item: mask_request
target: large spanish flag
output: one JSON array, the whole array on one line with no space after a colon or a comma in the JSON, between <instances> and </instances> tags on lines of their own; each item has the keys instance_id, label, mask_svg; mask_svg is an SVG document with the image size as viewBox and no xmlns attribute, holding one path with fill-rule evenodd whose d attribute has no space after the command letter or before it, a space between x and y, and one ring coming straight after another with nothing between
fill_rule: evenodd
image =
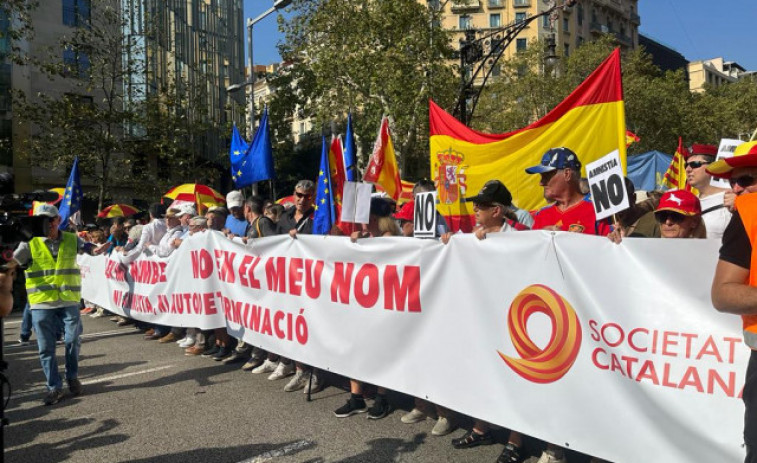
<instances>
[{"instance_id":1,"label":"large spanish flag","mask_svg":"<svg viewBox=\"0 0 757 463\"><path fill-rule=\"evenodd\" d=\"M597 69L564 100L543 118L520 130L503 134L488 134L468 128L430 100L430 161L432 178L438 182L439 210L447 219L451 229L468 231L473 227L472 205L462 202L462 198L475 196L487 180L497 179L502 181L512 193L515 205L525 210L533 210L546 205L538 175L525 174L526 168L540 163L542 155L550 148L565 146L576 152L583 166L615 150L619 150L624 168L626 164L626 132L620 64L620 52L617 48Z\"/></svg>"}]
</instances>

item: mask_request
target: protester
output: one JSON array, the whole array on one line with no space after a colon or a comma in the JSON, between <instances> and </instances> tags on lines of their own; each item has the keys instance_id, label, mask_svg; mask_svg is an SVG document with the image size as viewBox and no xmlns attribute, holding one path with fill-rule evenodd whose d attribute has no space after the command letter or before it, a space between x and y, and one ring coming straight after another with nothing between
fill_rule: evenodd
<instances>
[{"instance_id":1,"label":"protester","mask_svg":"<svg viewBox=\"0 0 757 463\"><path fill-rule=\"evenodd\" d=\"M226 200L226 204L229 214L226 220L225 228L230 235L242 237L246 236L249 225L244 216L244 198L241 192L237 191L232 191L227 194Z\"/></svg>"},{"instance_id":2,"label":"protester","mask_svg":"<svg viewBox=\"0 0 757 463\"><path fill-rule=\"evenodd\" d=\"M47 393L44 399L44 405L52 405L60 401L64 396L55 350L56 340L57 320L62 320L64 325L65 359L65 377L71 394L75 396L81 394L82 387L78 377L78 367L80 340L82 329L79 309L81 278L76 260L77 253L89 249L75 234L59 231L58 227L61 219L55 206L44 203L37 206L34 215L47 217L50 221L49 231L47 237L34 237L28 243L24 242L20 243L14 253L14 259L21 265L28 265L26 272L26 286L34 328L38 338L38 348L41 365L46 378Z\"/></svg>"},{"instance_id":3,"label":"protester","mask_svg":"<svg viewBox=\"0 0 757 463\"><path fill-rule=\"evenodd\" d=\"M636 201L635 189L633 184L629 178L625 177L624 179L629 198L630 204L629 208L617 213L618 225L608 236L609 240L619 243L625 237L660 237L660 226L655 217L654 212L659 203L661 192L652 192L648 194L647 198L640 202Z\"/></svg>"},{"instance_id":4,"label":"protester","mask_svg":"<svg viewBox=\"0 0 757 463\"><path fill-rule=\"evenodd\" d=\"M731 189L715 187L711 185L712 176L707 173L706 167L715 161L717 153L717 146L694 144L690 150L690 154L686 160L686 178L687 184L696 189L701 203L702 215L707 231L707 238L721 239L724 231L731 217L731 210L735 196Z\"/></svg>"},{"instance_id":5,"label":"protester","mask_svg":"<svg viewBox=\"0 0 757 463\"><path fill-rule=\"evenodd\" d=\"M167 230L166 222L164 219L166 213L166 209L164 205L159 203L155 203L150 206L148 210L150 221L147 225L143 226L141 235L135 247L129 251L125 250L123 254L122 262L127 264L137 259L144 250L152 248L155 249L160 243Z\"/></svg>"},{"instance_id":6,"label":"protester","mask_svg":"<svg viewBox=\"0 0 757 463\"><path fill-rule=\"evenodd\" d=\"M757 463L757 269L755 265L757 258L754 246L757 228L757 181L757 142L751 142L738 146L733 157L720 160L706 167L709 174L721 178L727 178L731 183L733 191L737 196L735 200L735 210L723 236L719 259L716 268L712 286L712 304L718 311L739 315L742 319L744 341L751 350L742 396L745 406L744 442L746 447L745 463Z\"/></svg>"},{"instance_id":7,"label":"protester","mask_svg":"<svg viewBox=\"0 0 757 463\"><path fill-rule=\"evenodd\" d=\"M219 231L222 231L225 226L228 214L228 210L221 206L215 206L208 209L206 216L208 229Z\"/></svg>"},{"instance_id":8,"label":"protester","mask_svg":"<svg viewBox=\"0 0 757 463\"><path fill-rule=\"evenodd\" d=\"M688 191L684 190L673 190L665 193L661 198L658 206L655 212L655 217L660 224L661 238L706 238L706 233L705 226L701 216L702 212L699 200L695 195Z\"/></svg>"},{"instance_id":9,"label":"protester","mask_svg":"<svg viewBox=\"0 0 757 463\"><path fill-rule=\"evenodd\" d=\"M548 150L543 156L541 164L525 169L528 174L541 174L540 184L544 189L544 196L547 200L555 203L536 212L532 229L539 230L567 231L605 236L611 232L609 225L605 221L597 222L593 204L585 198L580 189L580 176L581 164L577 155L570 148L561 147Z\"/></svg>"}]
</instances>

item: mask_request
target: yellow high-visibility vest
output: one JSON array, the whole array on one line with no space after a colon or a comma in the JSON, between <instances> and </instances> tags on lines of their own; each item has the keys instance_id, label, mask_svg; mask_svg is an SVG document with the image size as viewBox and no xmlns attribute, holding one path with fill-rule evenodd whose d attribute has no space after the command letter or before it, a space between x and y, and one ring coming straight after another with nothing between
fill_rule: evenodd
<instances>
[{"instance_id":1,"label":"yellow high-visibility vest","mask_svg":"<svg viewBox=\"0 0 757 463\"><path fill-rule=\"evenodd\" d=\"M48 302L63 301L80 302L81 276L76 260L78 249L77 238L75 234L62 232L62 238L58 252L57 259L53 259L52 254L42 238L36 237L29 241L32 260L30 267L25 271L26 279L26 287L29 304L33 305Z\"/></svg>"}]
</instances>

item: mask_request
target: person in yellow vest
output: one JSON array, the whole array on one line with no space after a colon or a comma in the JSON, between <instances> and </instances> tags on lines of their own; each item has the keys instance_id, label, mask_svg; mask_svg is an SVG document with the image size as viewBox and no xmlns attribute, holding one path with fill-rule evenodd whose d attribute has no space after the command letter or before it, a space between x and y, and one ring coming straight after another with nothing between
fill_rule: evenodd
<instances>
[{"instance_id":1,"label":"person in yellow vest","mask_svg":"<svg viewBox=\"0 0 757 463\"><path fill-rule=\"evenodd\" d=\"M78 360L82 328L79 313L81 278L76 259L79 249L86 249L86 244L73 233L58 231L61 219L55 206L44 203L37 206L34 215L49 217L49 230L46 237L34 237L28 242L21 242L14 252L14 259L22 266L26 266L26 288L32 316L32 322L38 337L38 348L41 365L47 380L47 393L44 399L44 405L52 405L60 401L64 396L61 377L59 373L56 355L56 332L61 321L64 327L65 359L65 376L71 395L81 395L82 387L78 377Z\"/></svg>"},{"instance_id":2,"label":"person in yellow vest","mask_svg":"<svg viewBox=\"0 0 757 463\"><path fill-rule=\"evenodd\" d=\"M734 212L724 232L719 260L717 264L711 292L712 304L718 311L740 315L743 322L743 335L745 343L752 350L747 369L742 397L745 404L745 416L744 439L746 446L746 463L757 463L757 253L753 244L757 238L757 175L757 142L750 142L738 146L733 157L714 162L707 167L707 172L716 177L729 179L733 191L736 195Z\"/></svg>"}]
</instances>

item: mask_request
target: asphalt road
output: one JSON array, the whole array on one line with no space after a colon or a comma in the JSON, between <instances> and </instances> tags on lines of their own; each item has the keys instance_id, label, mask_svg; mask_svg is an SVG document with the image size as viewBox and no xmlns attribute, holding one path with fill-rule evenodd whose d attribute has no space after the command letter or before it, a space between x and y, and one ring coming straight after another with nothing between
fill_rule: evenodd
<instances>
[{"instance_id":1,"label":"asphalt road","mask_svg":"<svg viewBox=\"0 0 757 463\"><path fill-rule=\"evenodd\" d=\"M4 358L9 364L7 374L14 392L5 413L11 424L5 430L5 462L26 463L87 462L226 462L230 463L289 462L494 462L503 448L501 444L462 450L451 448L450 439L464 434L463 427L444 437L431 436L432 420L410 425L401 423L400 417L412 407L412 398L398 394L389 397L398 408L383 420L368 420L364 414L342 419L334 417L333 411L347 401L348 393L340 387L331 386L313 396L313 402L306 402L303 392L283 393L285 381L268 381L265 375L255 375L241 370L239 364L227 365L203 357L186 357L175 343L159 344L155 341L144 341L141 333L132 327L120 328L106 318L94 319L84 316L85 333L81 350L79 377L84 386L84 395L68 398L53 406L43 406L44 379L38 359L36 343L26 346L17 345L20 322L19 313L5 319ZM504 429L494 433L500 444L506 441ZM58 358L63 370L63 347L58 345ZM463 419L462 425L469 428L472 422Z\"/></svg>"}]
</instances>

